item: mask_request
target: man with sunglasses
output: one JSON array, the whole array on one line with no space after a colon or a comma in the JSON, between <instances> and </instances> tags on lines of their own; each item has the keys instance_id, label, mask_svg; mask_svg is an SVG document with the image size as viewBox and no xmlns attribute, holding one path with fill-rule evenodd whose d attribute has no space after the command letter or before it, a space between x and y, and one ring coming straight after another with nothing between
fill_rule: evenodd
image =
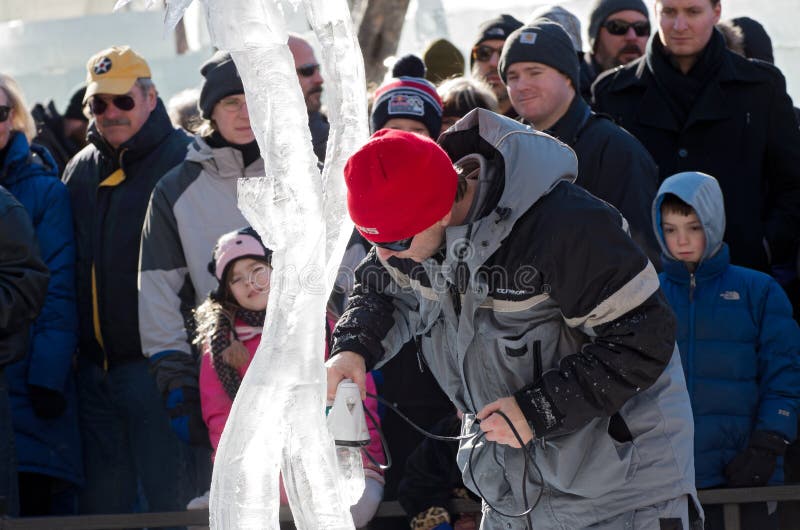
<instances>
[{"instance_id":1,"label":"man with sunglasses","mask_svg":"<svg viewBox=\"0 0 800 530\"><path fill-rule=\"evenodd\" d=\"M579 162L566 144L485 109L475 109L440 137L438 145L420 135L394 130L379 131L349 159L344 170L349 213L360 233L375 245L357 270L354 292L333 333L332 357L327 363L327 393L331 399L341 378L350 378L363 388L366 370L383 365L412 337L420 343L420 367L431 372L457 409L464 413L461 433L481 436L462 440L457 459L466 485L483 499L483 530L564 529L689 529L689 504L695 504L691 411L679 355L675 346L675 323L652 264L627 235L625 220L615 209L574 184ZM510 516L531 509L531 516Z\"/></svg>"},{"instance_id":2,"label":"man with sunglasses","mask_svg":"<svg viewBox=\"0 0 800 530\"><path fill-rule=\"evenodd\" d=\"M541 18L511 34L506 41L499 63L499 73L507 87L510 100L523 121L560 139L574 150L579 162L580 170L576 183L597 197L618 208L629 224L632 236L654 263L659 264L660 251L652 229L650 204L655 197L658 185L658 169L646 149L631 135L605 117L592 112L587 103L577 92L579 65L570 37L560 24Z\"/></svg>"},{"instance_id":3,"label":"man with sunglasses","mask_svg":"<svg viewBox=\"0 0 800 530\"><path fill-rule=\"evenodd\" d=\"M309 119L309 127L312 137L312 142L315 154L320 162L324 162L330 125L325 114L321 112L321 97L323 90L324 79L321 74L320 66L315 56L313 48L306 40L296 34L290 34L287 43L293 56L299 82L305 101Z\"/></svg>"},{"instance_id":4,"label":"man with sunglasses","mask_svg":"<svg viewBox=\"0 0 800 530\"><path fill-rule=\"evenodd\" d=\"M682 171L701 171L717 178L725 198L725 209L731 213L724 238L730 246L731 263L769 273L775 268L792 264L790 270L794 270L800 230L800 129L782 73L771 64L744 58L727 49L722 34L714 28L722 12L722 0L656 0L655 11L658 33L649 40L645 56L617 70L601 75L593 87L596 110L610 115L646 147L659 167L660 180Z\"/></svg>"},{"instance_id":5,"label":"man with sunglasses","mask_svg":"<svg viewBox=\"0 0 800 530\"><path fill-rule=\"evenodd\" d=\"M642 56L651 31L648 9L642 0L595 0L589 15L588 37L591 50L584 54L581 64L581 94L587 102L591 102L591 85L600 73L628 63Z\"/></svg>"},{"instance_id":6,"label":"man with sunglasses","mask_svg":"<svg viewBox=\"0 0 800 530\"><path fill-rule=\"evenodd\" d=\"M190 136L172 126L164 105L156 91L147 62L128 46L115 46L96 53L87 63L87 87L84 102L89 104L92 115L88 135L89 144L68 163L63 177L71 196L77 252L76 280L77 284L79 324L78 381L80 426L87 483L80 497L80 513L124 513L143 501L150 511L181 511L194 493L191 477L193 465L189 446L180 441L170 426L170 420L143 351L139 331L137 277L141 233L152 190L162 175L185 159Z\"/></svg>"},{"instance_id":7,"label":"man with sunglasses","mask_svg":"<svg viewBox=\"0 0 800 530\"><path fill-rule=\"evenodd\" d=\"M498 112L512 118L516 118L517 116L509 100L506 88L497 71L500 54L506 38L514 31L524 24L509 14L503 14L495 18L483 22L479 28L478 37L470 52L470 65L472 76L488 84L491 88L498 100Z\"/></svg>"}]
</instances>

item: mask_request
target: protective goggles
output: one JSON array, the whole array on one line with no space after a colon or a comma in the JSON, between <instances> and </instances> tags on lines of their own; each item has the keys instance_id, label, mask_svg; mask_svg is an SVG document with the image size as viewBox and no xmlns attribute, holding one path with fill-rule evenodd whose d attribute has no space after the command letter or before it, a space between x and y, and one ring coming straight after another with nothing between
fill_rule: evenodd
<instances>
[{"instance_id":1,"label":"protective goggles","mask_svg":"<svg viewBox=\"0 0 800 530\"><path fill-rule=\"evenodd\" d=\"M309 77L313 76L318 69L319 69L320 65L316 63L312 63L310 64L306 64L302 65L296 69L297 73L303 77Z\"/></svg>"},{"instance_id":2,"label":"protective goggles","mask_svg":"<svg viewBox=\"0 0 800 530\"><path fill-rule=\"evenodd\" d=\"M633 27L636 36L641 37L649 36L651 32L651 27L649 21L642 21L630 22L614 19L606 21L603 26L611 35L620 36L627 34L629 29Z\"/></svg>"},{"instance_id":3,"label":"protective goggles","mask_svg":"<svg viewBox=\"0 0 800 530\"><path fill-rule=\"evenodd\" d=\"M0 106L0 123L5 122L9 117L11 111L11 107L7 106L3 105L5 106Z\"/></svg>"},{"instance_id":4,"label":"protective goggles","mask_svg":"<svg viewBox=\"0 0 800 530\"><path fill-rule=\"evenodd\" d=\"M412 237L400 240L388 242L372 242L373 245L380 248L392 251L399 252L405 251L409 249L414 238L413 235Z\"/></svg>"},{"instance_id":5,"label":"protective goggles","mask_svg":"<svg viewBox=\"0 0 800 530\"><path fill-rule=\"evenodd\" d=\"M499 55L502 51L502 47L498 48L493 47L482 44L473 47L472 52L472 56L474 60L484 62L489 61L496 52Z\"/></svg>"},{"instance_id":6,"label":"protective goggles","mask_svg":"<svg viewBox=\"0 0 800 530\"><path fill-rule=\"evenodd\" d=\"M135 101L131 95L119 95L112 98L111 102L117 109L124 111L131 111L135 106ZM98 116L103 114L108 108L108 102L98 97L92 97L89 102L89 106L93 115Z\"/></svg>"}]
</instances>

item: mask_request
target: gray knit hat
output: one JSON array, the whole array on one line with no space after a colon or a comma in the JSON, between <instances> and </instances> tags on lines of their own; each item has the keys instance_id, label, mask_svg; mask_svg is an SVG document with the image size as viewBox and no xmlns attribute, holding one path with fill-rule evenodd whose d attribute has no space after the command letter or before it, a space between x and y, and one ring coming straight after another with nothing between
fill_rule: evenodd
<instances>
[{"instance_id":1,"label":"gray knit hat","mask_svg":"<svg viewBox=\"0 0 800 530\"><path fill-rule=\"evenodd\" d=\"M498 17L485 21L480 25L477 37L473 47L478 45L487 40L505 40L514 31L523 26L523 23L511 15L501 13ZM474 59L470 53L470 69L474 64Z\"/></svg>"},{"instance_id":2,"label":"gray knit hat","mask_svg":"<svg viewBox=\"0 0 800 530\"><path fill-rule=\"evenodd\" d=\"M617 12L625 10L630 10L637 11L649 18L649 12L643 0L595 0L589 15L589 20L588 35L590 48L594 51L595 42L601 26L609 16Z\"/></svg>"},{"instance_id":3,"label":"gray knit hat","mask_svg":"<svg viewBox=\"0 0 800 530\"><path fill-rule=\"evenodd\" d=\"M519 62L536 62L551 66L565 75L571 80L574 88L579 90L579 65L572 41L564 28L559 24L546 19L540 19L519 29L510 35L504 45L498 65L498 71L505 84L507 71L510 65Z\"/></svg>"},{"instance_id":4,"label":"gray knit hat","mask_svg":"<svg viewBox=\"0 0 800 530\"><path fill-rule=\"evenodd\" d=\"M571 12L558 5L545 5L534 10L529 17L527 24L532 23L539 19L544 18L548 19L559 24L564 28L571 39L576 52L582 51L581 24L579 19Z\"/></svg>"}]
</instances>

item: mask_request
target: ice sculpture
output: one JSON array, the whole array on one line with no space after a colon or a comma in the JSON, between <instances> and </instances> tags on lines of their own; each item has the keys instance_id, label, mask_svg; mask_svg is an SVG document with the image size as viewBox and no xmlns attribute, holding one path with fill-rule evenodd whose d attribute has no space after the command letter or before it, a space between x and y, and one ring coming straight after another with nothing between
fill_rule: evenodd
<instances>
[{"instance_id":1,"label":"ice sculpture","mask_svg":"<svg viewBox=\"0 0 800 530\"><path fill-rule=\"evenodd\" d=\"M232 54L245 88L251 122L265 160L266 177L239 182L239 208L274 252L272 285L262 342L240 388L217 452L210 498L210 525L216 529L279 529L279 469L283 476L295 523L299 529L353 529L353 524L336 469L334 446L325 424L325 373L323 364L324 308L352 227L346 212L343 170L347 157L368 138L363 60L352 27L346 0L316 0L294 1L293 8L303 7L321 46L331 129L324 173L318 171L307 125L307 114L287 40L287 32L280 4L275 0L201 0L213 44ZM167 24L175 24L192 0L167 0ZM130 0L118 0L118 8Z\"/></svg>"}]
</instances>

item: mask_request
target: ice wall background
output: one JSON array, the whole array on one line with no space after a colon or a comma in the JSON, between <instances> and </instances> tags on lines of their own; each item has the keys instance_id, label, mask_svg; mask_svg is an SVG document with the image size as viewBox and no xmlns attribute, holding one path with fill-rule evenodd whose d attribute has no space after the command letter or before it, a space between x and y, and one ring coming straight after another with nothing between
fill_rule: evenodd
<instances>
[{"instance_id":1,"label":"ice wall background","mask_svg":"<svg viewBox=\"0 0 800 530\"><path fill-rule=\"evenodd\" d=\"M0 55L3 59L0 70L18 78L30 102L54 100L62 111L71 89L85 77L85 61L99 49L114 44L130 44L148 60L161 95L166 99L178 91L200 83L199 66L210 54L210 45L203 18L195 2L189 10L185 22L191 52L181 56L175 55L172 35L163 36L163 11L143 11L146 0L134 0L126 12L110 14L115 0L0 0ZM421 52L427 41L440 37L449 38L466 54L471 45L480 22L504 11L523 20L537 7L551 2L536 0L411 0L398 53ZM777 64L785 74L789 91L796 103L800 102L800 34L795 29L800 23L800 0L722 0L723 18L748 15L762 22L772 37ZM566 0L559 3L585 21L592 0ZM304 16L299 13L289 19L290 29L303 33L308 31Z\"/></svg>"}]
</instances>

